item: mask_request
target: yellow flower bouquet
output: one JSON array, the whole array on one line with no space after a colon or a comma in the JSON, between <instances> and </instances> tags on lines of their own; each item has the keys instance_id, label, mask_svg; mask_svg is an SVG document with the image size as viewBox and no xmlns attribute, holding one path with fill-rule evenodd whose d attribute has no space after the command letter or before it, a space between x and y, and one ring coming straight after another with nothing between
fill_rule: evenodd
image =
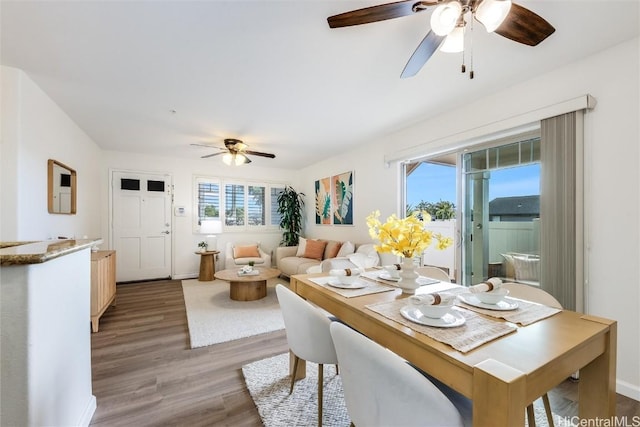
<instances>
[{"instance_id":1,"label":"yellow flower bouquet","mask_svg":"<svg viewBox=\"0 0 640 427\"><path fill-rule=\"evenodd\" d=\"M425 229L424 222L431 222L431 216L425 211L418 211L414 212L409 216L403 219L399 218L394 214L388 217L385 223L381 223L379 219L381 213L377 210L369 215L366 220L370 235L372 239L379 241L379 244L374 246L379 253L389 253L406 258L412 258L421 254L427 248L431 245L434 238L437 242L437 249L443 250L450 246L453 242L452 237L445 237L440 234Z\"/></svg>"}]
</instances>

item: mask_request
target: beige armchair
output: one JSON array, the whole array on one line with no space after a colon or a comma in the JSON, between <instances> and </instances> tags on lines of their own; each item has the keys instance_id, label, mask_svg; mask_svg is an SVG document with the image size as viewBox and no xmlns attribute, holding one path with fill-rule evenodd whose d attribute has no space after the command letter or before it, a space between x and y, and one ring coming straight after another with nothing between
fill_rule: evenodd
<instances>
[{"instance_id":1,"label":"beige armchair","mask_svg":"<svg viewBox=\"0 0 640 427\"><path fill-rule=\"evenodd\" d=\"M228 242L226 245L225 254L225 269L231 269L237 267L241 267L249 264L251 260L257 266L271 267L271 256L261 248L259 242L239 243Z\"/></svg>"}]
</instances>

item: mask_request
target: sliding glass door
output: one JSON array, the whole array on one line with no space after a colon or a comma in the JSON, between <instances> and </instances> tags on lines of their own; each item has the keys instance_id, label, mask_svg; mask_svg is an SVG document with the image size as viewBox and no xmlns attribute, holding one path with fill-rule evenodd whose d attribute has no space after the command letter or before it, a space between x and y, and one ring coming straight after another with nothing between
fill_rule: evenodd
<instances>
[{"instance_id":1,"label":"sliding glass door","mask_svg":"<svg viewBox=\"0 0 640 427\"><path fill-rule=\"evenodd\" d=\"M462 284L471 285L495 276L517 279L535 284L539 279L540 262L539 257L540 177L540 142L538 137L524 141L483 149L462 155L462 176L463 212L462 233L463 237L462 254ZM519 264L514 264L514 256Z\"/></svg>"}]
</instances>

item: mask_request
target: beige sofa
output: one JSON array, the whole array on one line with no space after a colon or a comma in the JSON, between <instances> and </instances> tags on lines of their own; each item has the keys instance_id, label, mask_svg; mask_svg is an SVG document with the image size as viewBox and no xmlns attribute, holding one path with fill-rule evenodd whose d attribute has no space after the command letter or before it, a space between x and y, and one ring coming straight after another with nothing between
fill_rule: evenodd
<instances>
[{"instance_id":1,"label":"beige sofa","mask_svg":"<svg viewBox=\"0 0 640 427\"><path fill-rule=\"evenodd\" d=\"M342 242L328 240L321 257L315 258L308 258L303 255L305 251L298 246L277 247L275 250L275 260L276 266L281 272L281 274L288 277L297 274L326 271L329 265L348 265L349 261L349 256L358 253L363 259L366 258L368 265L372 266L379 265L380 260L372 244L354 244L348 241ZM335 251L336 245L339 245L339 251ZM301 239L303 242L307 239Z\"/></svg>"}]
</instances>

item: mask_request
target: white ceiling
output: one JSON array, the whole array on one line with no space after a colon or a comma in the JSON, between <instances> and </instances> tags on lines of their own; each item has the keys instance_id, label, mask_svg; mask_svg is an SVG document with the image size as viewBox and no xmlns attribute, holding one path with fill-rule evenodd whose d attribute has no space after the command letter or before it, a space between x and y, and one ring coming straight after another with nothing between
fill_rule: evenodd
<instances>
[{"instance_id":1,"label":"white ceiling","mask_svg":"<svg viewBox=\"0 0 640 427\"><path fill-rule=\"evenodd\" d=\"M639 0L517 1L554 24L556 32L537 47L524 46L487 32L477 24L473 35L475 80L459 73L461 55L437 52L417 76L407 79L398 78L406 62L429 29L430 11L388 21L340 29L328 29L327 16L384 2L379 0L145 1L1 1L1 64L23 69L101 148L197 159L212 149L191 147L190 143L221 145L224 138L241 138L254 150L276 153L276 160L253 157L254 165L299 168L336 153L346 146L357 145L456 106L533 77L639 35ZM220 162L220 156L201 161Z\"/></svg>"}]
</instances>

